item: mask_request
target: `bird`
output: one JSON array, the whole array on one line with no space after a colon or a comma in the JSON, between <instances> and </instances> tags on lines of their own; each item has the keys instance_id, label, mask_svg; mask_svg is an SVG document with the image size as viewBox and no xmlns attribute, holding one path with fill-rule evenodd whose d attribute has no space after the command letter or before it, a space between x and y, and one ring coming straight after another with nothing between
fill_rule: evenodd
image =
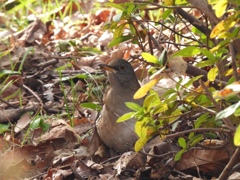
<instances>
[{"instance_id":1,"label":"bird","mask_svg":"<svg viewBox=\"0 0 240 180\"><path fill-rule=\"evenodd\" d=\"M103 106L100 117L96 124L97 131L100 138L104 144L118 152L125 152L131 149L136 141L137 141L138 137L134 131L136 119L132 118L126 121L117 123L117 119L124 114L132 111L126 106L125 102L134 102L140 105L144 104L143 103L143 99L133 99L134 94L140 87L139 83L133 68L130 63L123 59L112 60L109 64L99 64L100 68L106 71L108 80L110 85L108 91L104 94L103 99Z\"/></svg>"}]
</instances>

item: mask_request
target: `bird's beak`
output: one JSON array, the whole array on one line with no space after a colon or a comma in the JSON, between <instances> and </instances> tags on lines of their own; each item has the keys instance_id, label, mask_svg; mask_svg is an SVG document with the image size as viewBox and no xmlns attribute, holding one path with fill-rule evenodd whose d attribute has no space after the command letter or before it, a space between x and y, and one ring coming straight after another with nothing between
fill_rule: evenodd
<instances>
[{"instance_id":1,"label":"bird's beak","mask_svg":"<svg viewBox=\"0 0 240 180\"><path fill-rule=\"evenodd\" d=\"M106 64L99 64L100 68L106 70L107 71L114 72L115 74L116 70L116 69Z\"/></svg>"}]
</instances>

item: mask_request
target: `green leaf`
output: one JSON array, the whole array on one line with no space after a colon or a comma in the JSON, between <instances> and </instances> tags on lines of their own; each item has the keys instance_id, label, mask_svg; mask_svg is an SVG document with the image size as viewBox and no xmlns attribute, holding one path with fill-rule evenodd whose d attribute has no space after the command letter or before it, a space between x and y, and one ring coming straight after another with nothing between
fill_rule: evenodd
<instances>
[{"instance_id":1,"label":"green leaf","mask_svg":"<svg viewBox=\"0 0 240 180\"><path fill-rule=\"evenodd\" d=\"M147 137L147 127L144 125L150 120L148 119L150 118L146 117L144 118L142 119L144 120L138 121L135 123L135 131L138 136L140 137L138 138L143 138Z\"/></svg>"},{"instance_id":2,"label":"green leaf","mask_svg":"<svg viewBox=\"0 0 240 180\"><path fill-rule=\"evenodd\" d=\"M201 78L203 75L198 75L200 76L197 76L191 79L186 83L183 85L186 89L187 88L193 84L193 82L194 82Z\"/></svg>"},{"instance_id":3,"label":"green leaf","mask_svg":"<svg viewBox=\"0 0 240 180\"><path fill-rule=\"evenodd\" d=\"M240 101L237 103L232 105L225 109L221 111L216 115L216 119L221 119L226 118L230 116L235 113L235 112L240 106Z\"/></svg>"},{"instance_id":4,"label":"green leaf","mask_svg":"<svg viewBox=\"0 0 240 180\"><path fill-rule=\"evenodd\" d=\"M0 134L2 134L7 131L9 130L10 125L8 124L0 124Z\"/></svg>"},{"instance_id":5,"label":"green leaf","mask_svg":"<svg viewBox=\"0 0 240 180\"><path fill-rule=\"evenodd\" d=\"M125 23L123 23L115 28L114 36L113 37L114 39L118 37L122 36L124 30L127 23L126 21Z\"/></svg>"},{"instance_id":6,"label":"green leaf","mask_svg":"<svg viewBox=\"0 0 240 180\"><path fill-rule=\"evenodd\" d=\"M213 139L217 139L219 137L217 135L213 133L208 132L206 133L205 134L206 138Z\"/></svg>"},{"instance_id":7,"label":"green leaf","mask_svg":"<svg viewBox=\"0 0 240 180\"><path fill-rule=\"evenodd\" d=\"M47 123L45 123L43 119L39 118L36 118L38 119L33 119L35 120L31 121L30 125L30 129L33 129L42 128L45 133L49 128L51 126Z\"/></svg>"},{"instance_id":8,"label":"green leaf","mask_svg":"<svg viewBox=\"0 0 240 180\"><path fill-rule=\"evenodd\" d=\"M209 117L209 115L210 114L207 113L203 114L198 118L197 119L194 123L194 127L197 128L199 128L200 127L202 123L206 122Z\"/></svg>"},{"instance_id":9,"label":"green leaf","mask_svg":"<svg viewBox=\"0 0 240 180\"><path fill-rule=\"evenodd\" d=\"M187 148L187 144L185 139L181 137L178 139L178 143L180 146L181 147L184 149Z\"/></svg>"},{"instance_id":10,"label":"green leaf","mask_svg":"<svg viewBox=\"0 0 240 180\"><path fill-rule=\"evenodd\" d=\"M119 123L119 122L123 122L133 117L135 115L133 114L137 114L134 112L131 112L127 113L118 118L116 122Z\"/></svg>"},{"instance_id":11,"label":"green leaf","mask_svg":"<svg viewBox=\"0 0 240 180\"><path fill-rule=\"evenodd\" d=\"M175 5L188 5L189 4L187 0L175 0Z\"/></svg>"},{"instance_id":12,"label":"green leaf","mask_svg":"<svg viewBox=\"0 0 240 180\"><path fill-rule=\"evenodd\" d=\"M168 121L171 122L177 120L182 114L181 110L178 108L174 110L171 114L171 116Z\"/></svg>"},{"instance_id":13,"label":"green leaf","mask_svg":"<svg viewBox=\"0 0 240 180\"><path fill-rule=\"evenodd\" d=\"M125 102L126 106L132 110L137 111L141 111L142 109L142 108L139 104L132 102L126 102L126 104Z\"/></svg>"},{"instance_id":14,"label":"green leaf","mask_svg":"<svg viewBox=\"0 0 240 180\"><path fill-rule=\"evenodd\" d=\"M79 104L82 106L80 107L89 108L95 110L101 110L101 106L97 104L92 103L88 102L90 103L83 103Z\"/></svg>"},{"instance_id":15,"label":"green leaf","mask_svg":"<svg viewBox=\"0 0 240 180\"><path fill-rule=\"evenodd\" d=\"M168 110L168 105L165 103L161 103L157 105L156 105L152 113L155 114L156 114L164 112Z\"/></svg>"},{"instance_id":16,"label":"green leaf","mask_svg":"<svg viewBox=\"0 0 240 180\"><path fill-rule=\"evenodd\" d=\"M187 149L183 149L181 150L177 153L176 154L174 158L174 161L179 161L181 158L184 152L185 154L186 150Z\"/></svg>"},{"instance_id":17,"label":"green leaf","mask_svg":"<svg viewBox=\"0 0 240 180\"><path fill-rule=\"evenodd\" d=\"M154 56L149 53L144 52L142 53L141 54L144 60L150 63L159 64L158 58Z\"/></svg>"},{"instance_id":18,"label":"green leaf","mask_svg":"<svg viewBox=\"0 0 240 180\"><path fill-rule=\"evenodd\" d=\"M198 134L198 135L193 136L189 141L191 147L192 147L196 144L203 140L204 138L202 134Z\"/></svg>"},{"instance_id":19,"label":"green leaf","mask_svg":"<svg viewBox=\"0 0 240 180\"><path fill-rule=\"evenodd\" d=\"M124 6L120 4L112 3L106 3L103 5L108 6L121 10L124 11L126 10Z\"/></svg>"},{"instance_id":20,"label":"green leaf","mask_svg":"<svg viewBox=\"0 0 240 180\"><path fill-rule=\"evenodd\" d=\"M228 45L229 44L231 40L229 39L225 39L227 40L223 40L219 42L217 46L214 47L209 51L213 53Z\"/></svg>"},{"instance_id":21,"label":"green leaf","mask_svg":"<svg viewBox=\"0 0 240 180\"><path fill-rule=\"evenodd\" d=\"M187 57L193 56L199 54L201 52L200 48L194 46L190 46L188 47L187 47L183 49L178 51L171 56L172 57L178 56Z\"/></svg>"},{"instance_id":22,"label":"green leaf","mask_svg":"<svg viewBox=\"0 0 240 180\"><path fill-rule=\"evenodd\" d=\"M207 49L200 49L200 51L201 51L203 55L207 56L207 58L211 61L215 62L215 58L213 54Z\"/></svg>"},{"instance_id":23,"label":"green leaf","mask_svg":"<svg viewBox=\"0 0 240 180\"><path fill-rule=\"evenodd\" d=\"M162 19L164 20L168 17L169 17L173 10L171 9L168 9L164 10L164 11L162 15Z\"/></svg>"},{"instance_id":24,"label":"green leaf","mask_svg":"<svg viewBox=\"0 0 240 180\"><path fill-rule=\"evenodd\" d=\"M33 119L35 120L31 121L30 126L31 129L35 129L40 127L40 124L41 118L36 118L38 119Z\"/></svg>"},{"instance_id":25,"label":"green leaf","mask_svg":"<svg viewBox=\"0 0 240 180\"><path fill-rule=\"evenodd\" d=\"M134 10L135 6L133 2L129 2L127 3L127 7L126 11L128 16L132 14Z\"/></svg>"},{"instance_id":26,"label":"green leaf","mask_svg":"<svg viewBox=\"0 0 240 180\"><path fill-rule=\"evenodd\" d=\"M216 62L211 60L207 60L205 61L201 61L196 64L196 67L198 67L202 68L208 66L214 65Z\"/></svg>"},{"instance_id":27,"label":"green leaf","mask_svg":"<svg viewBox=\"0 0 240 180\"><path fill-rule=\"evenodd\" d=\"M112 47L121 43L129 40L133 38L133 36L131 35L127 35L125 36L120 36L115 39L114 39L110 42L108 46L111 47Z\"/></svg>"},{"instance_id":28,"label":"green leaf","mask_svg":"<svg viewBox=\"0 0 240 180\"><path fill-rule=\"evenodd\" d=\"M207 75L208 79L208 80L213 81L215 80L218 74L218 68L217 67L213 67L212 70L211 68Z\"/></svg>"},{"instance_id":29,"label":"green leaf","mask_svg":"<svg viewBox=\"0 0 240 180\"><path fill-rule=\"evenodd\" d=\"M150 95L149 95L144 99L143 108L148 111L150 108L161 102L160 99L158 95L155 91L152 91Z\"/></svg>"},{"instance_id":30,"label":"green leaf","mask_svg":"<svg viewBox=\"0 0 240 180\"><path fill-rule=\"evenodd\" d=\"M133 24L128 24L130 29L131 33L135 35L136 34L136 30Z\"/></svg>"},{"instance_id":31,"label":"green leaf","mask_svg":"<svg viewBox=\"0 0 240 180\"><path fill-rule=\"evenodd\" d=\"M158 62L158 64L162 66L164 66L166 63L167 59L166 54L167 54L167 50L165 49L164 49L161 54L159 58L158 59L159 64Z\"/></svg>"},{"instance_id":32,"label":"green leaf","mask_svg":"<svg viewBox=\"0 0 240 180\"><path fill-rule=\"evenodd\" d=\"M238 117L239 115L240 117L240 107L238 107L234 113L234 116Z\"/></svg>"},{"instance_id":33,"label":"green leaf","mask_svg":"<svg viewBox=\"0 0 240 180\"><path fill-rule=\"evenodd\" d=\"M47 130L50 128L50 124L46 123L42 120L40 123L40 126L43 130L43 132L49 131Z\"/></svg>"},{"instance_id":34,"label":"green leaf","mask_svg":"<svg viewBox=\"0 0 240 180\"><path fill-rule=\"evenodd\" d=\"M191 139L195 134L196 133L192 132L188 135L188 139Z\"/></svg>"},{"instance_id":35,"label":"green leaf","mask_svg":"<svg viewBox=\"0 0 240 180\"><path fill-rule=\"evenodd\" d=\"M235 132L234 137L234 145L236 146L240 146L240 126L239 124Z\"/></svg>"},{"instance_id":36,"label":"green leaf","mask_svg":"<svg viewBox=\"0 0 240 180\"><path fill-rule=\"evenodd\" d=\"M16 71L8 70L0 70L0 78L2 78L4 76L8 75L12 75L19 74L20 76L21 73Z\"/></svg>"}]
</instances>

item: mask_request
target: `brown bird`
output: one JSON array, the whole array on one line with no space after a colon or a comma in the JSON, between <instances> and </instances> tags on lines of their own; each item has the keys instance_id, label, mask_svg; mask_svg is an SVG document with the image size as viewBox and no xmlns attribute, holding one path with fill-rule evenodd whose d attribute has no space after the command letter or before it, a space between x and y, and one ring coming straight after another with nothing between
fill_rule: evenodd
<instances>
[{"instance_id":1,"label":"brown bird","mask_svg":"<svg viewBox=\"0 0 240 180\"><path fill-rule=\"evenodd\" d=\"M137 136L134 131L136 119L131 119L124 122L116 123L116 120L122 115L131 111L125 104L125 102L135 102L142 106L143 99L134 100L133 96L140 87L138 80L131 65L126 60L122 59L112 60L109 64L100 64L99 66L103 69L107 71L107 76L110 83L110 87L108 91L104 96L103 100L104 104L101 116L97 123L97 130L101 140L109 147L121 152L128 151L130 146L132 148L137 139Z\"/></svg>"}]
</instances>

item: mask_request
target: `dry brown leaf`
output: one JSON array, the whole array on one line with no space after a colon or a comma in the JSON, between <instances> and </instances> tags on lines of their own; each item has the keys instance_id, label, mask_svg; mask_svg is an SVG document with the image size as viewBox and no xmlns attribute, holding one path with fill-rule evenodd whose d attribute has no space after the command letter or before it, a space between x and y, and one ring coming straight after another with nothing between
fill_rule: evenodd
<instances>
[{"instance_id":1,"label":"dry brown leaf","mask_svg":"<svg viewBox=\"0 0 240 180\"><path fill-rule=\"evenodd\" d=\"M14 132L17 133L24 129L24 128L28 126L31 121L32 120L30 115L27 111L27 113L23 114L19 120L17 122L16 126L14 128Z\"/></svg>"}]
</instances>

